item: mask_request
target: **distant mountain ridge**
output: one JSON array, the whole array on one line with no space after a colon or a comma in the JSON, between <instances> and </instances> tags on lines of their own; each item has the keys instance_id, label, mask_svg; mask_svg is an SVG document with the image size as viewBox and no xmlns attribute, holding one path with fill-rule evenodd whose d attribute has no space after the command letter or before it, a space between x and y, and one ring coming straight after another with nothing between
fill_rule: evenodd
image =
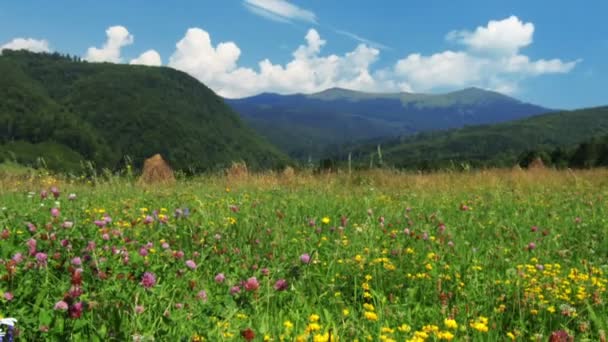
<instances>
[{"instance_id":1,"label":"distant mountain ridge","mask_svg":"<svg viewBox=\"0 0 608 342\"><path fill-rule=\"evenodd\" d=\"M310 156L320 159L324 150L333 145L342 145L377 138L385 138L429 131L442 130L467 126L505 122L528 117L552 111L551 109L523 102L499 93L475 88L469 88L444 94L389 93L376 93L362 92L338 88L331 88L314 94L283 95L268 93L241 99L228 99L224 100L250 125L260 134L293 157L304 159Z\"/></svg>"},{"instance_id":2,"label":"distant mountain ridge","mask_svg":"<svg viewBox=\"0 0 608 342\"><path fill-rule=\"evenodd\" d=\"M221 169L229 166L232 161L245 161L252 169L279 168L288 162L288 158L254 132L210 89L187 74L170 68L82 62L78 59L56 54L36 54L28 52L4 50L0 56L0 155L0 162L6 159L32 165L40 156L45 159L49 168L65 171L78 171L81 160L93 161L98 168L114 169L124 165L124 157L128 155L136 166L141 165L144 159L159 152L175 169L190 172Z\"/></svg>"}]
</instances>

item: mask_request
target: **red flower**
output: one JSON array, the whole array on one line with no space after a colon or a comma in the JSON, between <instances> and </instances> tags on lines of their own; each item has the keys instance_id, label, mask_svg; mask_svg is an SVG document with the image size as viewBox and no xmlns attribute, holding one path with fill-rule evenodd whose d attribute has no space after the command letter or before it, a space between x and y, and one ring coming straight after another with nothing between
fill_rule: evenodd
<instances>
[{"instance_id":1,"label":"red flower","mask_svg":"<svg viewBox=\"0 0 608 342\"><path fill-rule=\"evenodd\" d=\"M251 341L255 338L255 334L254 331L249 328L245 329L246 330L241 331L241 336L247 341Z\"/></svg>"}]
</instances>

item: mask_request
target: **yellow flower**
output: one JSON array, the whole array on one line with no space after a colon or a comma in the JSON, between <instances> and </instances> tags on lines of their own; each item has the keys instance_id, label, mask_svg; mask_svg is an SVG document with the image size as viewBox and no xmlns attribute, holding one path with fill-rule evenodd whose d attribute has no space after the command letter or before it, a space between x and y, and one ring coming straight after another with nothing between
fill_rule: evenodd
<instances>
[{"instance_id":1,"label":"yellow flower","mask_svg":"<svg viewBox=\"0 0 608 342\"><path fill-rule=\"evenodd\" d=\"M437 333L437 338L440 340L445 340L450 341L454 339L454 334L448 331L441 331Z\"/></svg>"},{"instance_id":2,"label":"yellow flower","mask_svg":"<svg viewBox=\"0 0 608 342\"><path fill-rule=\"evenodd\" d=\"M404 332L406 333L410 331L411 331L411 327L408 325L404 323L397 328L400 332Z\"/></svg>"},{"instance_id":3,"label":"yellow flower","mask_svg":"<svg viewBox=\"0 0 608 342\"><path fill-rule=\"evenodd\" d=\"M458 327L458 326L457 322L453 319L447 319L447 317L444 321L444 325L449 329L457 329Z\"/></svg>"},{"instance_id":4,"label":"yellow flower","mask_svg":"<svg viewBox=\"0 0 608 342\"><path fill-rule=\"evenodd\" d=\"M512 332L508 332L507 335L508 338L513 341L517 338L516 337Z\"/></svg>"},{"instance_id":5,"label":"yellow flower","mask_svg":"<svg viewBox=\"0 0 608 342\"><path fill-rule=\"evenodd\" d=\"M293 328L293 323L288 320L284 322L283 325L285 328L285 329L289 330L289 329Z\"/></svg>"},{"instance_id":6,"label":"yellow flower","mask_svg":"<svg viewBox=\"0 0 608 342\"><path fill-rule=\"evenodd\" d=\"M309 323L306 328L306 332L308 333L321 330L321 326L317 323Z\"/></svg>"},{"instance_id":7,"label":"yellow flower","mask_svg":"<svg viewBox=\"0 0 608 342\"><path fill-rule=\"evenodd\" d=\"M343 313L344 316L348 316L350 313L351 312L347 309L343 309L342 313Z\"/></svg>"},{"instance_id":8,"label":"yellow flower","mask_svg":"<svg viewBox=\"0 0 608 342\"><path fill-rule=\"evenodd\" d=\"M377 313L369 311L365 311L364 313L364 317L368 320L373 321L377 321L378 319Z\"/></svg>"},{"instance_id":9,"label":"yellow flower","mask_svg":"<svg viewBox=\"0 0 608 342\"><path fill-rule=\"evenodd\" d=\"M375 309L373 305L368 303L364 303L363 306L365 310L370 311L375 311Z\"/></svg>"},{"instance_id":10,"label":"yellow flower","mask_svg":"<svg viewBox=\"0 0 608 342\"><path fill-rule=\"evenodd\" d=\"M329 224L331 221L329 217L323 217L321 221L324 224Z\"/></svg>"},{"instance_id":11,"label":"yellow flower","mask_svg":"<svg viewBox=\"0 0 608 342\"><path fill-rule=\"evenodd\" d=\"M309 317L309 321L312 322L318 322L320 318L320 316L316 314L311 314Z\"/></svg>"}]
</instances>

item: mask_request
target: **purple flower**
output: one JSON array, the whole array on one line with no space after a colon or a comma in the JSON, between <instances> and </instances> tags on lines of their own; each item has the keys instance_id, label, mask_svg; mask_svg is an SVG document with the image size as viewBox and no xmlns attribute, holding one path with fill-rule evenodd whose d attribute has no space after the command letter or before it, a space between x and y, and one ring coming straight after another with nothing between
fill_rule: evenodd
<instances>
[{"instance_id":1,"label":"purple flower","mask_svg":"<svg viewBox=\"0 0 608 342\"><path fill-rule=\"evenodd\" d=\"M215 282L218 283L223 283L225 279L225 275L222 273L218 273L215 277Z\"/></svg>"},{"instance_id":2,"label":"purple flower","mask_svg":"<svg viewBox=\"0 0 608 342\"><path fill-rule=\"evenodd\" d=\"M84 304L81 302L77 302L79 303L76 303L69 308L69 311L70 317L74 319L79 318L81 317L83 309L84 309Z\"/></svg>"},{"instance_id":3,"label":"purple flower","mask_svg":"<svg viewBox=\"0 0 608 342\"><path fill-rule=\"evenodd\" d=\"M95 219L94 224L100 228L102 228L108 223L104 220L96 220Z\"/></svg>"},{"instance_id":4,"label":"purple flower","mask_svg":"<svg viewBox=\"0 0 608 342\"><path fill-rule=\"evenodd\" d=\"M32 238L27 241L28 251L29 249L29 255L33 256L34 255L36 254L37 242L36 240Z\"/></svg>"},{"instance_id":5,"label":"purple flower","mask_svg":"<svg viewBox=\"0 0 608 342\"><path fill-rule=\"evenodd\" d=\"M69 310L68 309L68 303L62 300L60 301L58 301L54 306L54 310L63 311Z\"/></svg>"},{"instance_id":6,"label":"purple flower","mask_svg":"<svg viewBox=\"0 0 608 342\"><path fill-rule=\"evenodd\" d=\"M154 222L154 218L152 216L148 215L144 218L143 223L147 225L148 224L150 224Z\"/></svg>"},{"instance_id":7,"label":"purple flower","mask_svg":"<svg viewBox=\"0 0 608 342\"><path fill-rule=\"evenodd\" d=\"M35 254L35 258L36 258L39 264L39 265L43 266L46 265L48 257L47 254L39 252Z\"/></svg>"},{"instance_id":8,"label":"purple flower","mask_svg":"<svg viewBox=\"0 0 608 342\"><path fill-rule=\"evenodd\" d=\"M152 287L156 284L156 278L154 274L150 272L145 272L143 276L142 277L141 284L144 288L148 289Z\"/></svg>"},{"instance_id":9,"label":"purple flower","mask_svg":"<svg viewBox=\"0 0 608 342\"><path fill-rule=\"evenodd\" d=\"M187 260L185 263L187 267L193 270L196 269L197 265L196 264L193 260Z\"/></svg>"},{"instance_id":10,"label":"purple flower","mask_svg":"<svg viewBox=\"0 0 608 342\"><path fill-rule=\"evenodd\" d=\"M276 281L274 285L275 290L279 291L283 291L287 289L288 288L288 284L286 280L284 279L280 279Z\"/></svg>"},{"instance_id":11,"label":"purple flower","mask_svg":"<svg viewBox=\"0 0 608 342\"><path fill-rule=\"evenodd\" d=\"M148 255L148 251L145 247L141 247L139 251L139 253L140 255L145 257L146 256Z\"/></svg>"},{"instance_id":12,"label":"purple flower","mask_svg":"<svg viewBox=\"0 0 608 342\"><path fill-rule=\"evenodd\" d=\"M305 264L308 264L310 262L311 258L309 254L307 253L305 253L300 256L300 261Z\"/></svg>"}]
</instances>

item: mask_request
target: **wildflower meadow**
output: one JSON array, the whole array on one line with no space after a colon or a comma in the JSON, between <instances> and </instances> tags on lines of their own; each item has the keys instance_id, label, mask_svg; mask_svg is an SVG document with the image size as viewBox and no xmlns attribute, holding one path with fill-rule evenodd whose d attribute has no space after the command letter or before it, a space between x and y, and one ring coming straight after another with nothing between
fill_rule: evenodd
<instances>
[{"instance_id":1,"label":"wildflower meadow","mask_svg":"<svg viewBox=\"0 0 608 342\"><path fill-rule=\"evenodd\" d=\"M608 328L608 293L608 170L546 171L503 170L426 174L385 171L322 175L303 173L288 178L278 174L246 175L236 180L220 175L180 179L174 185L141 186L130 178L111 176L91 181L44 175L1 179L0 187L0 341L478 341L605 341Z\"/></svg>"}]
</instances>

